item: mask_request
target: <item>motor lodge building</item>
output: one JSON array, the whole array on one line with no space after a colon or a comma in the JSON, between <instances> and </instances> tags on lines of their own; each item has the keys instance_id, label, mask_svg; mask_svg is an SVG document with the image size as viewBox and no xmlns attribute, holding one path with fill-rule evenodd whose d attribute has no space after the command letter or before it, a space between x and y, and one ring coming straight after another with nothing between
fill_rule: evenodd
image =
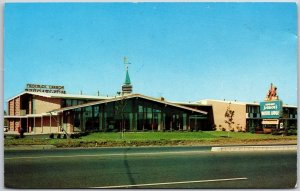
<instances>
[{"instance_id":1,"label":"motor lodge building","mask_svg":"<svg viewBox=\"0 0 300 191\"><path fill-rule=\"evenodd\" d=\"M27 84L25 91L7 101L8 115L4 116L8 123L8 131L17 132L21 128L28 133L68 133L102 131L105 132L132 131L197 131L201 130L246 131L259 131L265 128L270 128L297 127L297 106L280 105L270 106L276 102L280 101L277 95L269 97L263 103L266 105L263 108L261 103L250 103L233 101L217 100L202 100L190 103L175 102L171 102L163 98L156 98L132 93L132 88L127 67L125 82L122 86L122 92L117 96L112 97L84 95L66 94L63 86L53 86L45 85ZM225 121L224 115L227 109L233 110L234 114L233 118L234 124L229 128ZM266 109L274 109L271 111L263 111L263 114L270 112L269 114L275 113L279 115L262 115L261 110Z\"/></svg>"},{"instance_id":2,"label":"motor lodge building","mask_svg":"<svg viewBox=\"0 0 300 191\"><path fill-rule=\"evenodd\" d=\"M232 101L210 100L203 100L192 103L180 103L170 102L162 98L155 98L146 96L139 94L130 94L112 97L63 94L46 93L38 92L28 92L26 91L8 100L8 114L5 118L8 122L9 131L17 131L21 128L30 133L61 133L65 132L70 133L84 131L118 131L122 130L131 131L176 131L180 130L184 131L211 130L230 130L224 120L224 114L229 105L231 109L235 111L233 118L235 123L233 126L235 131L249 131L254 128L262 127L262 121L259 103L248 103ZM297 107L284 105L282 119L277 119L284 122L288 126L297 126Z\"/></svg>"}]
</instances>

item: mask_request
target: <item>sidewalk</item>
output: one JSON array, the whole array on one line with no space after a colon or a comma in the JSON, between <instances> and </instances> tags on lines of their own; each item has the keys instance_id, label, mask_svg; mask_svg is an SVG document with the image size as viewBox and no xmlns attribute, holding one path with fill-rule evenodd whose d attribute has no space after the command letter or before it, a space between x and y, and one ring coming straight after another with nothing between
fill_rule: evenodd
<instances>
[{"instance_id":1,"label":"sidewalk","mask_svg":"<svg viewBox=\"0 0 300 191\"><path fill-rule=\"evenodd\" d=\"M237 146L219 147L212 147L211 151L214 152L236 152L253 151L297 151L297 145L276 145L272 146Z\"/></svg>"},{"instance_id":2,"label":"sidewalk","mask_svg":"<svg viewBox=\"0 0 300 191\"><path fill-rule=\"evenodd\" d=\"M5 145L4 150L46 150L58 148L56 146L52 145L8 145L10 146L6 146Z\"/></svg>"}]
</instances>

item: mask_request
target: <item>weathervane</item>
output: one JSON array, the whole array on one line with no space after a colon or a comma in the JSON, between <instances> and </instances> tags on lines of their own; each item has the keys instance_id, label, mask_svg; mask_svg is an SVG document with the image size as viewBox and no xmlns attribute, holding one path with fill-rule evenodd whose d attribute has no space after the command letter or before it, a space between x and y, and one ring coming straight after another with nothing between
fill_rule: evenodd
<instances>
[{"instance_id":1,"label":"weathervane","mask_svg":"<svg viewBox=\"0 0 300 191\"><path fill-rule=\"evenodd\" d=\"M128 69L128 65L132 63L128 62L128 61L127 57L124 57L124 64L126 68L127 71Z\"/></svg>"}]
</instances>

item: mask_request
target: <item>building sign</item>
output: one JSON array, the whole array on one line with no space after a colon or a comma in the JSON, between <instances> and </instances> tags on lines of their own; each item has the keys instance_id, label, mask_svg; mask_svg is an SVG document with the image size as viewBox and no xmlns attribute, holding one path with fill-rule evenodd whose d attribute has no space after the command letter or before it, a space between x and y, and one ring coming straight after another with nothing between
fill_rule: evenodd
<instances>
[{"instance_id":1,"label":"building sign","mask_svg":"<svg viewBox=\"0 0 300 191\"><path fill-rule=\"evenodd\" d=\"M260 105L261 118L266 119L271 119L280 118L282 115L282 101L278 100L279 101L271 101L261 102Z\"/></svg>"},{"instance_id":2,"label":"building sign","mask_svg":"<svg viewBox=\"0 0 300 191\"><path fill-rule=\"evenodd\" d=\"M64 90L64 86L48 85L32 84L27 84L25 90L25 91L32 92L36 92L49 93L66 94L66 91Z\"/></svg>"}]
</instances>

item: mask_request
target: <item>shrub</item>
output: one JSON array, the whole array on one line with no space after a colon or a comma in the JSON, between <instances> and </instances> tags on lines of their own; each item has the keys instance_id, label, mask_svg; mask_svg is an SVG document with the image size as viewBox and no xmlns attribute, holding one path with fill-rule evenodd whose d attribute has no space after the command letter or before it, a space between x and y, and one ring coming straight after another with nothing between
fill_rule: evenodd
<instances>
[{"instance_id":1,"label":"shrub","mask_svg":"<svg viewBox=\"0 0 300 191\"><path fill-rule=\"evenodd\" d=\"M282 133L280 130L276 129L272 129L271 132L272 135L281 135Z\"/></svg>"},{"instance_id":2,"label":"shrub","mask_svg":"<svg viewBox=\"0 0 300 191\"><path fill-rule=\"evenodd\" d=\"M251 133L255 133L255 127L251 126L253 127L249 127L249 132Z\"/></svg>"},{"instance_id":3,"label":"shrub","mask_svg":"<svg viewBox=\"0 0 300 191\"><path fill-rule=\"evenodd\" d=\"M78 134L80 135L78 136L86 136L90 134L87 132L82 132Z\"/></svg>"},{"instance_id":4,"label":"shrub","mask_svg":"<svg viewBox=\"0 0 300 191\"><path fill-rule=\"evenodd\" d=\"M214 124L212 127L213 132L214 131L217 130L217 126Z\"/></svg>"},{"instance_id":5,"label":"shrub","mask_svg":"<svg viewBox=\"0 0 300 191\"><path fill-rule=\"evenodd\" d=\"M58 134L57 137L59 140L61 138L61 134Z\"/></svg>"},{"instance_id":6,"label":"shrub","mask_svg":"<svg viewBox=\"0 0 300 191\"><path fill-rule=\"evenodd\" d=\"M75 139L76 138L77 140L80 136L80 134L76 133L77 134L72 134L71 133L70 138Z\"/></svg>"},{"instance_id":7,"label":"shrub","mask_svg":"<svg viewBox=\"0 0 300 191\"><path fill-rule=\"evenodd\" d=\"M287 135L297 135L297 130L295 129L290 129L289 131L288 129Z\"/></svg>"},{"instance_id":8,"label":"shrub","mask_svg":"<svg viewBox=\"0 0 300 191\"><path fill-rule=\"evenodd\" d=\"M49 136L50 139L53 139L54 138L54 134L52 132Z\"/></svg>"},{"instance_id":9,"label":"shrub","mask_svg":"<svg viewBox=\"0 0 300 191\"><path fill-rule=\"evenodd\" d=\"M238 132L242 132L242 126L238 124L237 124L236 128Z\"/></svg>"}]
</instances>

